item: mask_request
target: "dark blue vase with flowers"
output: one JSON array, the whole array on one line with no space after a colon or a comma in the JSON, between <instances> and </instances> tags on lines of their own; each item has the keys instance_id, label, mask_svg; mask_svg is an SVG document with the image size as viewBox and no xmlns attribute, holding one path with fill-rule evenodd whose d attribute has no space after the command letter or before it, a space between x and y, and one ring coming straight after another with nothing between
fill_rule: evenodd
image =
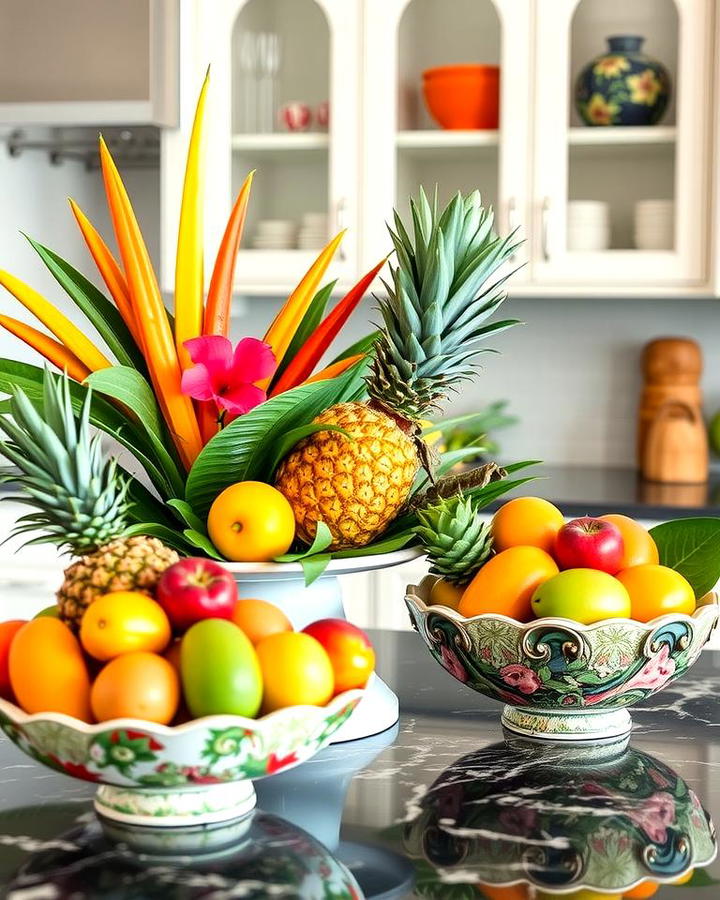
<instances>
[{"instance_id":1,"label":"dark blue vase with flowers","mask_svg":"<svg viewBox=\"0 0 720 900\"><path fill-rule=\"evenodd\" d=\"M591 126L644 126L657 124L666 110L670 95L670 77L664 66L641 52L644 37L630 35L608 37L608 52L594 59L581 71L576 82L575 95L576 108L584 123Z\"/></svg>"}]
</instances>

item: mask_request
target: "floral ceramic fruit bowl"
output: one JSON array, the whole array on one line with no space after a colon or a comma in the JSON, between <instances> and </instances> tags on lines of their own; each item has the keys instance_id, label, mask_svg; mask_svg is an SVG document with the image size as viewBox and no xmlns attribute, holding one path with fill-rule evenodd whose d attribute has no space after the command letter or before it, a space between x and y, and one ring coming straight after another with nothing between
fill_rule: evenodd
<instances>
[{"instance_id":1,"label":"floral ceramic fruit bowl","mask_svg":"<svg viewBox=\"0 0 720 900\"><path fill-rule=\"evenodd\" d=\"M423 863L424 897L445 897L448 884L453 883L461 896L498 896L503 886L515 897L568 895L616 898L643 883L650 889L660 883L671 883L690 871L707 865L715 858L717 846L713 824L697 795L675 771L658 759L632 748L610 762L577 765L569 762L564 748L517 749L500 742L463 756L442 773L416 804L417 815L405 825L404 845L409 856Z\"/></svg>"},{"instance_id":2,"label":"floral ceramic fruit bowl","mask_svg":"<svg viewBox=\"0 0 720 900\"><path fill-rule=\"evenodd\" d=\"M627 741L633 723L626 708L653 694L681 676L695 661L718 623L718 596L711 592L701 599L693 615L667 614L645 623L619 617L587 625L561 618L543 618L523 623L499 614L484 614L467 618L446 607L426 605L435 578L429 575L417 586L409 586L405 597L412 622L435 659L458 680L488 697L505 702L502 721L507 730L524 738L560 741L581 746L620 745Z\"/></svg>"},{"instance_id":3,"label":"floral ceramic fruit bowl","mask_svg":"<svg viewBox=\"0 0 720 900\"><path fill-rule=\"evenodd\" d=\"M0 727L17 746L34 759L55 770L100 785L95 798L96 811L117 826L188 827L215 825L243 816L254 808L256 800L252 780L281 772L307 760L329 743L332 736L349 717L362 698L364 690L351 690L334 697L325 707L291 705L255 720L233 715L213 715L171 727L136 719L118 719L91 725L60 713L27 714L9 701L0 699Z\"/></svg>"}]
</instances>

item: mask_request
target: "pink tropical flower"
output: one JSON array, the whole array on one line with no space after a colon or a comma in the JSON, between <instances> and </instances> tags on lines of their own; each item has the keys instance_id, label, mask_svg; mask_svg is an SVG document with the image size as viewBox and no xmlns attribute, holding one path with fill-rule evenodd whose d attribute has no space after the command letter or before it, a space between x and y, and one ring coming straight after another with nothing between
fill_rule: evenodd
<instances>
[{"instance_id":1,"label":"pink tropical flower","mask_svg":"<svg viewBox=\"0 0 720 900\"><path fill-rule=\"evenodd\" d=\"M511 664L503 667L499 672L502 679L508 684L516 688L523 694L531 694L538 690L542 684L535 672L526 666L519 664Z\"/></svg>"},{"instance_id":2,"label":"pink tropical flower","mask_svg":"<svg viewBox=\"0 0 720 900\"><path fill-rule=\"evenodd\" d=\"M266 399L266 392L254 383L272 375L275 370L276 362L273 352L267 344L254 338L243 338L237 345L234 352L230 340L220 335L198 337L187 341L184 344L195 366L183 372L181 384L182 393L202 402L214 402L227 423L248 412Z\"/></svg>"},{"instance_id":3,"label":"pink tropical flower","mask_svg":"<svg viewBox=\"0 0 720 900\"><path fill-rule=\"evenodd\" d=\"M465 683L469 680L469 676L466 670L452 649L443 644L440 647L440 652L442 664L446 670L461 682Z\"/></svg>"},{"instance_id":4,"label":"pink tropical flower","mask_svg":"<svg viewBox=\"0 0 720 900\"><path fill-rule=\"evenodd\" d=\"M659 791L649 797L634 809L629 809L627 815L641 830L645 832L653 843L662 844L667 840L667 827L675 821L675 801L670 793Z\"/></svg>"},{"instance_id":5,"label":"pink tropical flower","mask_svg":"<svg viewBox=\"0 0 720 900\"><path fill-rule=\"evenodd\" d=\"M640 689L647 689L653 691L657 691L667 683L675 672L676 666L675 660L671 658L668 644L663 644L658 654L647 661L643 668L633 676L630 680L604 692L586 697L586 705L592 705L621 693L625 693Z\"/></svg>"}]
</instances>

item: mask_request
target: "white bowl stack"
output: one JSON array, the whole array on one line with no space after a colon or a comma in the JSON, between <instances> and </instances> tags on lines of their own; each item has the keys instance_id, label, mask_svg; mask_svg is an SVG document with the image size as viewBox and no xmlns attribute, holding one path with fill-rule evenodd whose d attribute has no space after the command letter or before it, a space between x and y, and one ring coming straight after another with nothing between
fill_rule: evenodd
<instances>
[{"instance_id":1,"label":"white bowl stack","mask_svg":"<svg viewBox=\"0 0 720 900\"><path fill-rule=\"evenodd\" d=\"M328 215L324 213L311 212L303 214L297 242L298 249L305 250L309 250L322 249L328 241Z\"/></svg>"},{"instance_id":2,"label":"white bowl stack","mask_svg":"<svg viewBox=\"0 0 720 900\"><path fill-rule=\"evenodd\" d=\"M674 204L672 200L651 199L639 201L635 205L634 228L634 240L636 248L642 250L671 250L674 245Z\"/></svg>"},{"instance_id":3,"label":"white bowl stack","mask_svg":"<svg viewBox=\"0 0 720 900\"><path fill-rule=\"evenodd\" d=\"M602 251L607 249L610 245L610 233L609 206L607 202L590 200L570 201L567 208L567 247L569 251L582 252Z\"/></svg>"},{"instance_id":4,"label":"white bowl stack","mask_svg":"<svg viewBox=\"0 0 720 900\"><path fill-rule=\"evenodd\" d=\"M264 250L285 250L294 248L296 241L297 225L293 220L272 219L258 221L255 234L252 243L253 248Z\"/></svg>"}]
</instances>

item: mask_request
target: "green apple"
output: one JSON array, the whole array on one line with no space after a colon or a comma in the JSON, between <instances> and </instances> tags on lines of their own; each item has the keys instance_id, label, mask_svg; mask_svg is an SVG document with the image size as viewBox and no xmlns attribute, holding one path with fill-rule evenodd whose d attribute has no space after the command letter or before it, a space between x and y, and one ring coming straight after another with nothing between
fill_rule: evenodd
<instances>
[{"instance_id":1,"label":"green apple","mask_svg":"<svg viewBox=\"0 0 720 900\"><path fill-rule=\"evenodd\" d=\"M35 614L34 618L48 617L52 617L59 618L59 608L57 604L52 605L47 607Z\"/></svg>"},{"instance_id":2,"label":"green apple","mask_svg":"<svg viewBox=\"0 0 720 900\"><path fill-rule=\"evenodd\" d=\"M536 617L558 617L570 619L583 624L590 624L604 619L616 617L631 617L631 603L629 593L622 583L612 576L602 571L588 568L575 568L563 571L544 582L535 590L531 602L532 609Z\"/></svg>"}]
</instances>

